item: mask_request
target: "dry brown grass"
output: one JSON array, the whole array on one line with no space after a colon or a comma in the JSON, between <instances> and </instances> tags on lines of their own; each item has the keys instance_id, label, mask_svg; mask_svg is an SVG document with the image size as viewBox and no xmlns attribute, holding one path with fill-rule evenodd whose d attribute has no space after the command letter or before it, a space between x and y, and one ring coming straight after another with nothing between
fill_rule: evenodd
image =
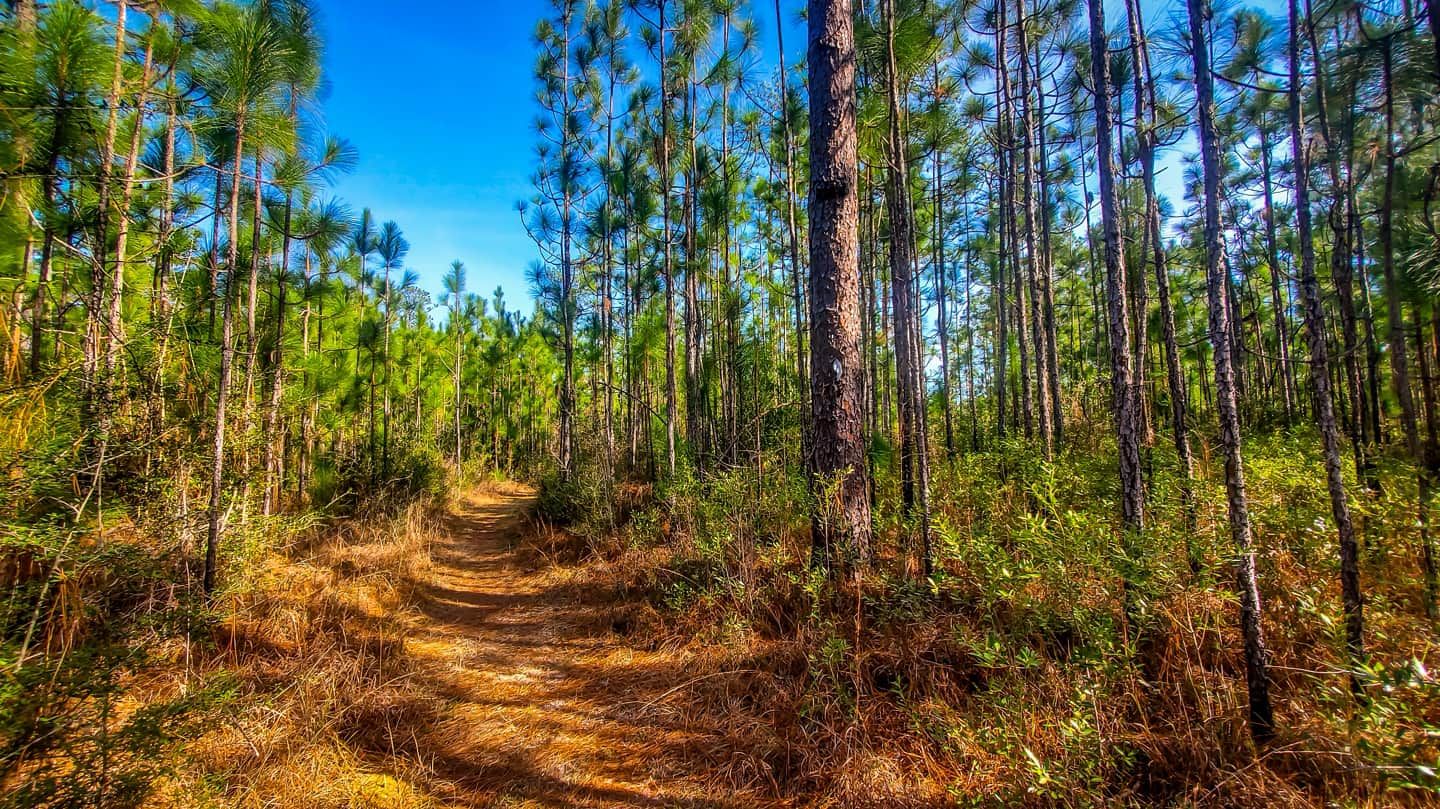
<instances>
[{"instance_id":1,"label":"dry brown grass","mask_svg":"<svg viewBox=\"0 0 1440 809\"><path fill-rule=\"evenodd\" d=\"M804 588L805 540L796 533L751 553L729 553L724 562L698 563L694 538L660 524L658 544L618 533L586 541L560 531L541 532L526 549L536 564L560 563L548 574L580 597L601 603L604 622L636 648L660 653L674 666L674 686L643 702L640 711L701 738L702 766L719 789L749 789L795 805L820 807L1049 806L1167 806L1266 809L1437 805L1431 793L1387 790L1346 731L1347 699L1337 691L1334 631L1287 597L1269 600L1275 691L1283 735L1263 752L1251 746L1244 720L1245 695L1234 608L1223 581L1203 581L1167 592L1152 606L1142 666L1073 664L1079 641L1066 626L1033 630L1025 639L1037 652L1034 661L988 660L977 651L997 628L1025 624L1022 606L981 609L966 594L967 570L954 568L952 590L909 619L882 615L881 604L896 597L892 582L868 582L857 616L856 592L848 587L833 603L815 605ZM1375 610L1370 629L1377 660L1427 659L1434 651L1423 617L1401 611ZM1281 549L1264 559L1268 591L1339 600L1321 567L1302 565ZM1101 580L1079 594L1080 608L1118 611L1117 588ZM1413 727L1440 722L1436 705L1422 705L1423 714L1404 717ZM673 601L677 588L708 576L681 604ZM1030 585L1024 594L1032 603L1057 598ZM1389 593L1386 582L1371 582L1377 593Z\"/></svg>"},{"instance_id":2,"label":"dry brown grass","mask_svg":"<svg viewBox=\"0 0 1440 809\"><path fill-rule=\"evenodd\" d=\"M196 666L202 676L233 675L240 692L226 717L186 750L188 765L161 789L155 805L261 807L720 807L1155 806L1265 808L1431 806L1428 794L1381 790L1346 726L1344 700L1321 687L1335 681L1334 637L1314 611L1339 599L1322 568L1302 563L1277 541L1263 559L1282 737L1259 754L1247 741L1233 608L1221 581L1169 589L1151 605L1141 666L1078 664L1081 628L1030 622L1034 605L1063 598L1040 579L1023 585L1011 602L980 602L986 583L976 572L952 563L944 596L925 596L918 614L889 614L898 583L877 578L818 605L804 579L805 538L796 532L706 563L686 525L661 519L650 542L622 530L592 541L520 518L533 493L509 484L484 484L446 510L416 505L395 519L355 523L315 535L251 571L214 638L218 653ZM1380 660L1430 656L1429 631L1411 610L1388 608L1371 611L1372 647ZM1101 614L1116 607L1113 582L1100 578L1076 591L1077 609ZM1034 660L986 657L984 647L998 629L1019 633ZM1366 579L1388 607L1415 598L1410 582ZM645 513L650 492L639 487L622 493L621 514ZM151 685L157 695L188 686L179 668ZM1404 721L1440 724L1435 705Z\"/></svg>"},{"instance_id":3,"label":"dry brown grass","mask_svg":"<svg viewBox=\"0 0 1440 809\"><path fill-rule=\"evenodd\" d=\"M217 723L184 750L184 767L157 793L156 805L182 807L212 804L239 807L429 807L440 788L396 748L410 728L432 722L442 703L418 684L416 663L406 638L421 619L419 605L431 572L431 548L439 534L442 515L432 503L416 503L395 516L344 522L337 528L315 532L286 553L271 554L218 608L228 617L215 628L213 657L196 662L197 672L174 671L169 683L149 683L150 693L187 686L188 677L234 677L237 695Z\"/></svg>"},{"instance_id":4,"label":"dry brown grass","mask_svg":"<svg viewBox=\"0 0 1440 809\"><path fill-rule=\"evenodd\" d=\"M685 807L723 809L769 805L776 784L769 772L749 772L743 735L731 735L722 716L697 720L675 714L669 697L699 662L676 649L637 649L622 641L623 613L598 594L569 586L584 569L554 565L536 555L509 552L533 528L523 515L534 494L520 486L493 484L475 488L446 513L415 506L393 522L364 523L318 537L286 556L274 556L225 607L232 615L217 631L218 654L199 668L202 675L237 677L240 692L218 723L185 750L188 764L156 793L156 806L299 807ZM184 686L178 670L169 681L152 683L155 693Z\"/></svg>"}]
</instances>

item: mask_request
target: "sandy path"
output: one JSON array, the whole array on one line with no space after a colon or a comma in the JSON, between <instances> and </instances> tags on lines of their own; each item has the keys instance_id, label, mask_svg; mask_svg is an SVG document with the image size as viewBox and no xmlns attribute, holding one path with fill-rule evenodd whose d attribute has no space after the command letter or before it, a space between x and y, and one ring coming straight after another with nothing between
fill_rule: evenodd
<instances>
[{"instance_id":1,"label":"sandy path","mask_svg":"<svg viewBox=\"0 0 1440 809\"><path fill-rule=\"evenodd\" d=\"M422 630L406 642L446 697L448 709L433 728L417 729L417 753L432 770L456 786L460 805L512 807L749 807L763 803L752 796L725 793L700 771L718 765L725 754L706 742L714 737L650 706L678 683L679 664L661 654L631 649L612 634L606 615L578 601L543 571L527 571L517 564L510 548L519 540L534 493L514 487L470 494L455 508L442 543L434 548L435 576Z\"/></svg>"}]
</instances>

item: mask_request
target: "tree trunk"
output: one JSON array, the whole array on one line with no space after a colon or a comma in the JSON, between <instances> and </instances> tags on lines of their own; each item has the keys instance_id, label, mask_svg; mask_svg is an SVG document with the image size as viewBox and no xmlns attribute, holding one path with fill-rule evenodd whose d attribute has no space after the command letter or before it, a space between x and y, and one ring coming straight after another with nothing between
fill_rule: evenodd
<instances>
[{"instance_id":1,"label":"tree trunk","mask_svg":"<svg viewBox=\"0 0 1440 809\"><path fill-rule=\"evenodd\" d=\"M887 76L889 115L886 197L890 228L891 295L894 312L894 341L896 357L898 409L901 429L901 455L903 495L908 517L919 519L922 570L927 577L931 572L928 490L928 442L924 425L925 401L917 305L915 298L916 263L913 222L910 207L906 137L902 120L904 92L895 54L895 0L886 0L883 5L887 36Z\"/></svg>"},{"instance_id":2,"label":"tree trunk","mask_svg":"<svg viewBox=\"0 0 1440 809\"><path fill-rule=\"evenodd\" d=\"M1148 47L1138 0L1127 0L1127 11L1135 70L1136 117L1138 150L1145 196L1145 225L1155 274L1166 366L1173 436L1181 473L1181 496L1186 525L1187 556L1192 572L1198 572L1201 561L1193 539L1198 524L1193 458L1189 440L1187 391L1182 361L1179 351L1175 317L1172 303L1166 251L1162 237L1161 220L1155 187L1156 107L1153 73L1149 61Z\"/></svg>"},{"instance_id":3,"label":"tree trunk","mask_svg":"<svg viewBox=\"0 0 1440 809\"><path fill-rule=\"evenodd\" d=\"M1217 410L1221 443L1225 456L1225 474L1231 534L1238 556L1236 570L1249 705L1248 719L1252 738L1260 744L1274 737L1275 725L1269 693L1268 656L1264 640L1258 581L1245 486L1239 419L1236 397L1229 314L1226 301L1229 291L1220 243L1220 153L1214 118L1213 83L1203 0L1187 0L1191 49L1195 78L1205 202L1203 235L1205 246L1210 335L1214 356Z\"/></svg>"},{"instance_id":4,"label":"tree trunk","mask_svg":"<svg viewBox=\"0 0 1440 809\"><path fill-rule=\"evenodd\" d=\"M1129 543L1144 527L1144 504L1139 451L1141 438L1138 410L1131 375L1129 321L1124 280L1124 262L1112 146L1113 119L1110 104L1110 81L1107 55L1108 43L1104 26L1103 0L1090 0L1091 75L1095 98L1097 167L1101 208L1106 290L1110 340L1113 403L1120 468L1122 528Z\"/></svg>"},{"instance_id":5,"label":"tree trunk","mask_svg":"<svg viewBox=\"0 0 1440 809\"><path fill-rule=\"evenodd\" d=\"M1340 574L1345 615L1346 646L1352 668L1364 663L1363 604L1359 575L1358 546L1345 491L1340 454L1340 437L1335 415L1329 375L1329 348L1325 336L1323 304L1316 274L1309 193L1308 166L1302 117L1298 0L1289 0L1289 121L1295 182L1294 193L1300 260L1299 284L1308 341L1310 378L1316 409L1316 419L1321 436L1332 515L1336 525L1339 548Z\"/></svg>"},{"instance_id":6,"label":"tree trunk","mask_svg":"<svg viewBox=\"0 0 1440 809\"><path fill-rule=\"evenodd\" d=\"M1406 449L1416 468L1418 487L1418 524L1422 553L1422 571L1425 588L1425 613L1433 619L1436 615L1437 575L1435 554L1429 533L1428 518L1431 485L1419 436L1417 415L1410 379L1401 295L1396 270L1394 242L1394 201L1396 178L1396 159L1394 121L1393 54L1393 34L1386 34L1382 46L1382 79L1384 86L1385 141L1383 195L1379 210L1378 237L1386 296L1388 329L1387 345L1390 364L1392 388L1400 407L1402 428Z\"/></svg>"},{"instance_id":7,"label":"tree trunk","mask_svg":"<svg viewBox=\"0 0 1440 809\"><path fill-rule=\"evenodd\" d=\"M1017 0L1015 26L1017 41L1016 54L1020 69L1020 97L1022 145L1020 181L1022 185L1022 203L1024 210L1024 239L1026 270L1026 283L1029 301L1030 338L1035 362L1035 406L1042 449L1047 460L1053 456L1054 443L1051 425L1046 343L1040 275L1041 271L1036 232L1038 227L1035 196L1035 160L1034 149L1035 127L1031 103L1031 81L1029 65L1029 48L1025 28L1027 21L1023 11L1023 0Z\"/></svg>"},{"instance_id":8,"label":"tree trunk","mask_svg":"<svg viewBox=\"0 0 1440 809\"><path fill-rule=\"evenodd\" d=\"M211 470L211 488L208 506L208 528L202 577L202 589L207 599L213 598L216 574L218 550L221 534L223 500L222 491L225 462L225 442L230 382L234 355L233 336L233 301L235 296L227 289L222 306L220 356L216 395ZM234 165L230 193L228 227L230 236L227 247L227 286L233 286L235 268L238 263L238 238L240 193L245 125L244 113L237 118Z\"/></svg>"},{"instance_id":9,"label":"tree trunk","mask_svg":"<svg viewBox=\"0 0 1440 809\"><path fill-rule=\"evenodd\" d=\"M857 574L870 555L870 509L867 494L861 378L858 243L857 149L855 81L856 59L851 0L808 0L810 88L810 343L812 447L809 465L812 506L812 564L825 566L833 575L841 548L857 561Z\"/></svg>"}]
</instances>

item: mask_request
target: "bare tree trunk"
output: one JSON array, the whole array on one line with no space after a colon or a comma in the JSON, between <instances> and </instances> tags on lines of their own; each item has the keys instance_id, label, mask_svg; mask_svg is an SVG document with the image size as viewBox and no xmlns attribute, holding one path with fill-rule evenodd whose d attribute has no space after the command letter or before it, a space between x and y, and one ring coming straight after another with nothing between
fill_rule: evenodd
<instances>
[{"instance_id":1,"label":"bare tree trunk","mask_svg":"<svg viewBox=\"0 0 1440 809\"><path fill-rule=\"evenodd\" d=\"M1275 725L1269 693L1268 656L1264 640L1260 597L1243 470L1239 417L1236 402L1229 315L1225 300L1229 292L1221 251L1220 234L1220 155L1214 119L1213 82L1205 18L1204 0L1187 0L1190 38L1196 88L1205 201L1203 238L1205 242L1210 335L1214 353L1217 407L1222 448L1225 454L1225 474L1231 532L1238 556L1236 570L1249 704L1249 724L1252 737L1259 744L1274 737Z\"/></svg>"},{"instance_id":2,"label":"bare tree trunk","mask_svg":"<svg viewBox=\"0 0 1440 809\"><path fill-rule=\"evenodd\" d=\"M919 519L922 569L927 577L931 571L930 537L928 503L928 442L924 425L925 401L917 308L914 291L916 262L909 193L908 162L902 117L904 93L898 73L895 52L895 0L885 0L883 7L887 36L887 75L889 115L886 198L891 233L890 256L892 302L895 316L894 325L899 413L901 425L901 459L904 502L909 515Z\"/></svg>"},{"instance_id":3,"label":"bare tree trunk","mask_svg":"<svg viewBox=\"0 0 1440 809\"><path fill-rule=\"evenodd\" d=\"M809 465L812 494L812 564L824 565L834 574L839 548L855 555L857 574L869 557L871 530L867 491L861 378L858 245L857 155L854 28L851 0L808 0L810 88L810 344L812 445Z\"/></svg>"},{"instance_id":4,"label":"bare tree trunk","mask_svg":"<svg viewBox=\"0 0 1440 809\"><path fill-rule=\"evenodd\" d=\"M271 515L278 507L283 485L283 441L280 426L280 416L284 383L284 359L283 344L289 280L288 274L290 253L292 244L293 191L287 191L285 202L280 266L277 273L276 319L270 360L272 364L270 396L266 411L263 444L264 493L262 497L262 514Z\"/></svg>"},{"instance_id":5,"label":"bare tree trunk","mask_svg":"<svg viewBox=\"0 0 1440 809\"><path fill-rule=\"evenodd\" d=\"M213 597L217 564L218 547L221 537L223 499L222 492L225 461L225 440L227 424L227 410L234 353L233 338L233 301L235 296L227 289L222 306L221 329L221 352L217 384L211 472L211 488L208 506L208 529L202 577L202 589L207 598ZM231 182L228 223L229 235L227 248L228 286L233 286L235 268L238 263L238 239L240 192L245 126L244 112L237 116L234 169Z\"/></svg>"},{"instance_id":6,"label":"bare tree trunk","mask_svg":"<svg viewBox=\"0 0 1440 809\"><path fill-rule=\"evenodd\" d=\"M1273 310L1275 339L1278 353L1278 372L1286 424L1293 422L1298 404L1294 383L1288 327L1287 307L1282 291L1281 278L1285 274L1280 265L1276 219L1275 214L1269 135L1263 121L1259 127L1260 139L1260 156L1264 206L1265 233L1267 260L1269 265L1271 304Z\"/></svg>"},{"instance_id":7,"label":"bare tree trunk","mask_svg":"<svg viewBox=\"0 0 1440 809\"><path fill-rule=\"evenodd\" d=\"M1393 82L1393 34L1385 34L1382 45L1382 80L1384 84L1385 143L1383 195L1380 207L1378 237L1386 296L1388 326L1387 345L1390 363L1392 388L1400 407L1402 428L1407 450L1416 467L1418 495L1418 524L1422 553L1422 571L1425 588L1425 613L1433 619L1436 615L1437 575L1435 553L1429 532L1428 517L1431 484L1419 438L1417 414L1410 379L1401 296L1395 264L1393 212L1396 177Z\"/></svg>"},{"instance_id":8,"label":"bare tree trunk","mask_svg":"<svg viewBox=\"0 0 1440 809\"><path fill-rule=\"evenodd\" d=\"M1040 274L1041 270L1036 237L1037 221L1035 194L1034 146L1035 128L1030 98L1031 84L1029 65L1029 48L1025 30L1027 20L1023 12L1023 0L1016 0L1017 18L1015 24L1017 40L1016 56L1020 67L1020 98L1022 141L1021 161L1022 202L1024 209L1024 233L1029 310L1030 336L1035 358L1035 402L1042 449L1047 460L1053 456L1054 442L1051 424L1046 342Z\"/></svg>"},{"instance_id":9,"label":"bare tree trunk","mask_svg":"<svg viewBox=\"0 0 1440 809\"><path fill-rule=\"evenodd\" d=\"M809 419L802 416L809 413L809 375L807 365L806 333L803 309L805 301L800 262L799 232L796 220L796 173L793 125L790 113L788 83L783 32L785 25L782 15L780 0L775 0L776 28L778 55L781 120L784 134L785 162L786 229L794 323L796 377L799 390L797 406L801 415L802 432L801 451L802 459L809 456Z\"/></svg>"},{"instance_id":10,"label":"bare tree trunk","mask_svg":"<svg viewBox=\"0 0 1440 809\"><path fill-rule=\"evenodd\" d=\"M943 143L941 137L940 101L942 93L938 59L932 63L932 112L935 123L933 163L933 220L932 246L937 308L937 337L939 344L945 450L947 461L953 461L955 453L949 347L949 319L945 248L945 227L943 181L944 166Z\"/></svg>"},{"instance_id":11,"label":"bare tree trunk","mask_svg":"<svg viewBox=\"0 0 1440 809\"><path fill-rule=\"evenodd\" d=\"M41 178L42 208L42 240L36 292L31 305L31 341L29 363L31 377L38 375L42 368L47 293L51 281L56 237L55 221L57 217L59 165L64 133L68 125L70 106L70 94L63 87L58 89L56 96L56 111L45 170Z\"/></svg>"},{"instance_id":12,"label":"bare tree trunk","mask_svg":"<svg viewBox=\"0 0 1440 809\"><path fill-rule=\"evenodd\" d=\"M1045 337L1045 367L1048 378L1048 394L1050 398L1050 415L1053 443L1057 449L1064 441L1064 425L1058 351L1058 339L1053 287L1053 256L1051 244L1051 210L1049 186L1049 166L1046 129L1047 121L1045 95L1041 71L1040 47L1037 42L1034 46L1036 76L1034 81L1038 116L1035 129L1038 149L1038 179L1040 195L1040 277Z\"/></svg>"},{"instance_id":13,"label":"bare tree trunk","mask_svg":"<svg viewBox=\"0 0 1440 809\"><path fill-rule=\"evenodd\" d=\"M1309 192L1308 166L1302 117L1298 0L1289 0L1289 123L1295 181L1294 194L1300 261L1299 283L1308 342L1310 377L1316 408L1317 423L1321 434L1329 497L1338 537L1342 594L1346 619L1346 646L1352 668L1363 662L1363 602L1359 574L1358 545L1348 505L1341 466L1339 429L1336 422L1329 376L1329 348L1325 336L1323 304L1316 275Z\"/></svg>"},{"instance_id":14,"label":"bare tree trunk","mask_svg":"<svg viewBox=\"0 0 1440 809\"><path fill-rule=\"evenodd\" d=\"M1173 436L1181 473L1181 495L1187 531L1187 555L1192 572L1198 572L1201 561L1192 537L1197 527L1197 505L1194 487L1194 464L1189 440L1187 391L1182 362L1179 352L1175 317L1171 296L1166 251L1162 236L1161 221L1155 186L1156 104L1153 73L1151 69L1143 20L1138 0L1127 0L1127 11L1135 70L1136 117L1138 150L1145 196L1146 232L1155 274L1167 373Z\"/></svg>"},{"instance_id":15,"label":"bare tree trunk","mask_svg":"<svg viewBox=\"0 0 1440 809\"><path fill-rule=\"evenodd\" d=\"M1141 439L1139 417L1131 377L1129 321L1124 280L1124 263L1111 139L1113 126L1110 98L1109 64L1106 56L1108 45L1104 25L1103 0L1090 0L1090 39L1092 54L1091 72L1095 98L1096 124L1096 151L1104 246L1105 281L1109 324L1113 403L1120 469L1122 526L1128 541L1144 527L1144 503L1139 450Z\"/></svg>"},{"instance_id":16,"label":"bare tree trunk","mask_svg":"<svg viewBox=\"0 0 1440 809\"><path fill-rule=\"evenodd\" d=\"M670 183L671 179L669 154L670 126L670 94L668 88L668 66L666 42L666 10L669 0L659 0L659 21L658 25L661 116L660 169L660 188L662 204L662 238L664 255L663 270L665 287L666 359L666 440L668 475L673 478L676 472L676 438L677 406L676 365L675 282L671 238Z\"/></svg>"},{"instance_id":17,"label":"bare tree trunk","mask_svg":"<svg viewBox=\"0 0 1440 809\"><path fill-rule=\"evenodd\" d=\"M129 208L134 194L135 176L139 161L140 144L145 130L145 106L153 68L154 32L146 34L139 89L136 94L136 119L131 132L120 189L113 270L109 275L110 286L107 319L107 340L105 353L103 394L106 398L104 406L112 418L118 403L116 399L120 360L120 352L124 337L123 308L125 270L128 263L128 239L130 228Z\"/></svg>"}]
</instances>

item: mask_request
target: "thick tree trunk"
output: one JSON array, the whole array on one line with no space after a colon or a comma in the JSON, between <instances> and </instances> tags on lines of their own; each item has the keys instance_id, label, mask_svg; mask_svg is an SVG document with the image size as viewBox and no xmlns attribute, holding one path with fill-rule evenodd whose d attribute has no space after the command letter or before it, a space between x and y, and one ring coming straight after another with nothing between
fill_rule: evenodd
<instances>
[{"instance_id":1,"label":"thick tree trunk","mask_svg":"<svg viewBox=\"0 0 1440 809\"><path fill-rule=\"evenodd\" d=\"M860 347L856 104L855 91L856 58L851 0L808 0L810 88L810 344L812 445L809 466L812 495L813 564L825 565L833 574L840 551L853 556L859 569L869 558L871 530L866 478Z\"/></svg>"}]
</instances>

